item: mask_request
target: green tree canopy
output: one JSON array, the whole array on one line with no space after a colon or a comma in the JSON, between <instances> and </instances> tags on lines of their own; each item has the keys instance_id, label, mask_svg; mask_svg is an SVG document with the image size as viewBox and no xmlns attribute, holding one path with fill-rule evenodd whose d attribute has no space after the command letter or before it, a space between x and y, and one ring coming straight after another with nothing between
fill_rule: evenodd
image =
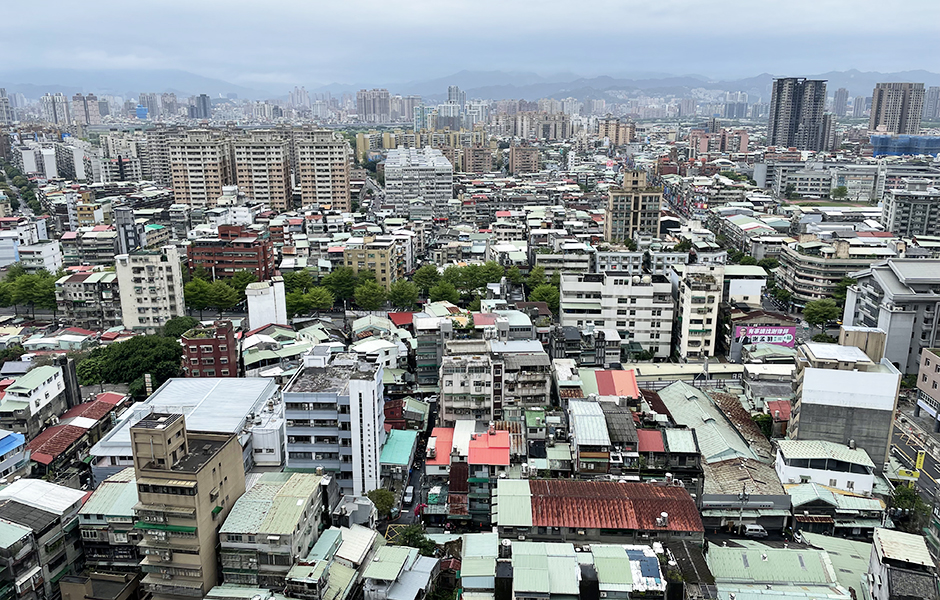
<instances>
[{"instance_id":1,"label":"green tree canopy","mask_svg":"<svg viewBox=\"0 0 940 600\"><path fill-rule=\"evenodd\" d=\"M533 289L529 296L529 300L535 302L546 302L553 314L558 314L559 306L559 289L549 284L542 284Z\"/></svg>"},{"instance_id":2,"label":"green tree canopy","mask_svg":"<svg viewBox=\"0 0 940 600\"><path fill-rule=\"evenodd\" d=\"M199 311L201 319L204 310L210 306L210 298L211 284L202 279L194 278L184 286L184 302L189 309Z\"/></svg>"},{"instance_id":3,"label":"green tree canopy","mask_svg":"<svg viewBox=\"0 0 940 600\"><path fill-rule=\"evenodd\" d=\"M803 310L804 319L811 325L816 326L823 326L830 321L836 320L841 316L842 311L834 300L826 298L807 303Z\"/></svg>"},{"instance_id":4,"label":"green tree canopy","mask_svg":"<svg viewBox=\"0 0 940 600\"><path fill-rule=\"evenodd\" d=\"M431 302L446 301L456 304L459 302L459 294L454 285L446 281L442 281L430 289L429 294L429 298Z\"/></svg>"},{"instance_id":5,"label":"green tree canopy","mask_svg":"<svg viewBox=\"0 0 940 600\"><path fill-rule=\"evenodd\" d=\"M682 240L673 246L673 251L678 252L689 252L692 248L692 244L691 240L687 238L683 238Z\"/></svg>"},{"instance_id":6,"label":"green tree canopy","mask_svg":"<svg viewBox=\"0 0 940 600\"><path fill-rule=\"evenodd\" d=\"M355 288L354 297L356 304L361 308L365 310L378 310L384 305L387 295L386 289L374 281L366 281Z\"/></svg>"},{"instance_id":7,"label":"green tree canopy","mask_svg":"<svg viewBox=\"0 0 940 600\"><path fill-rule=\"evenodd\" d=\"M769 257L760 260L757 264L765 269L769 271L778 267L779 263L778 259Z\"/></svg>"},{"instance_id":8,"label":"green tree canopy","mask_svg":"<svg viewBox=\"0 0 940 600\"><path fill-rule=\"evenodd\" d=\"M176 339L180 338L183 334L199 324L199 321L193 317L187 316L181 316L179 317L174 317L166 321L163 325L163 335L170 338Z\"/></svg>"},{"instance_id":9,"label":"green tree canopy","mask_svg":"<svg viewBox=\"0 0 940 600\"><path fill-rule=\"evenodd\" d=\"M311 289L314 285L313 277L307 269L302 269L297 271L287 273L283 275L286 294L287 293L298 291L305 293Z\"/></svg>"},{"instance_id":10,"label":"green tree canopy","mask_svg":"<svg viewBox=\"0 0 940 600\"><path fill-rule=\"evenodd\" d=\"M21 263L13 263L7 267L6 274L4 280L6 281L13 282L20 277L27 274L27 272Z\"/></svg>"},{"instance_id":11,"label":"green tree canopy","mask_svg":"<svg viewBox=\"0 0 940 600\"><path fill-rule=\"evenodd\" d=\"M757 265L758 261L753 257L748 255L745 255L740 259L739 264L744 265Z\"/></svg>"},{"instance_id":12,"label":"green tree canopy","mask_svg":"<svg viewBox=\"0 0 940 600\"><path fill-rule=\"evenodd\" d=\"M534 290L537 287L546 283L545 267L541 266L535 266L530 271L526 282L529 288Z\"/></svg>"},{"instance_id":13,"label":"green tree canopy","mask_svg":"<svg viewBox=\"0 0 940 600\"><path fill-rule=\"evenodd\" d=\"M311 296L298 290L286 293L285 300L285 306L288 317L292 318L298 315L304 315L309 313L312 309Z\"/></svg>"},{"instance_id":14,"label":"green tree canopy","mask_svg":"<svg viewBox=\"0 0 940 600\"><path fill-rule=\"evenodd\" d=\"M522 285L524 282L524 277L518 267L514 265L506 271L507 280L514 285Z\"/></svg>"},{"instance_id":15,"label":"green tree canopy","mask_svg":"<svg viewBox=\"0 0 940 600\"><path fill-rule=\"evenodd\" d=\"M311 309L320 311L325 310L329 310L333 308L335 301L333 294L326 287L313 287L308 291L306 295L310 304Z\"/></svg>"},{"instance_id":16,"label":"green tree canopy","mask_svg":"<svg viewBox=\"0 0 940 600\"><path fill-rule=\"evenodd\" d=\"M390 515L391 511L395 504L395 495L389 490L383 488L379 488L370 491L365 494L372 501L381 517L386 517Z\"/></svg>"},{"instance_id":17,"label":"green tree canopy","mask_svg":"<svg viewBox=\"0 0 940 600\"><path fill-rule=\"evenodd\" d=\"M844 306L847 295L847 288L857 283L857 279L847 277L844 278L837 284L835 292L833 294L833 298L840 307Z\"/></svg>"},{"instance_id":18,"label":"green tree canopy","mask_svg":"<svg viewBox=\"0 0 940 600\"><path fill-rule=\"evenodd\" d=\"M232 309L239 301L238 293L224 281L219 280L210 284L208 293L209 305L219 311L219 316L222 316L223 311Z\"/></svg>"},{"instance_id":19,"label":"green tree canopy","mask_svg":"<svg viewBox=\"0 0 940 600\"><path fill-rule=\"evenodd\" d=\"M395 539L394 543L397 545L406 546L418 549L420 554L424 556L434 556L436 548L436 544L427 537L421 525L415 524L403 529Z\"/></svg>"},{"instance_id":20,"label":"green tree canopy","mask_svg":"<svg viewBox=\"0 0 940 600\"><path fill-rule=\"evenodd\" d=\"M845 199L848 195L848 191L847 187L843 185L844 186L838 186L831 191L831 197L834 199Z\"/></svg>"},{"instance_id":21,"label":"green tree canopy","mask_svg":"<svg viewBox=\"0 0 940 600\"><path fill-rule=\"evenodd\" d=\"M426 296L432 287L436 285L440 279L440 274L436 266L431 264L427 264L416 270L412 278L413 282L417 285L421 293Z\"/></svg>"},{"instance_id":22,"label":"green tree canopy","mask_svg":"<svg viewBox=\"0 0 940 600\"><path fill-rule=\"evenodd\" d=\"M505 273L505 269L495 261L488 261L483 266L481 275L484 283L499 283Z\"/></svg>"},{"instance_id":23,"label":"green tree canopy","mask_svg":"<svg viewBox=\"0 0 940 600\"><path fill-rule=\"evenodd\" d=\"M180 376L182 348L175 339L156 335L146 335L131 338L126 341L96 348L76 366L81 384L88 385L100 382L130 384L142 378L145 373L152 374L154 390L169 378Z\"/></svg>"},{"instance_id":24,"label":"green tree canopy","mask_svg":"<svg viewBox=\"0 0 940 600\"><path fill-rule=\"evenodd\" d=\"M391 284L389 292L389 299L393 306L402 309L409 309L414 307L417 302L419 293L418 287L415 283L400 279Z\"/></svg>"},{"instance_id":25,"label":"green tree canopy","mask_svg":"<svg viewBox=\"0 0 940 600\"><path fill-rule=\"evenodd\" d=\"M257 281L257 278L254 272L249 270L243 270L235 273L226 283L235 290L239 297L239 301L244 301L246 298L245 290L248 285Z\"/></svg>"},{"instance_id":26,"label":"green tree canopy","mask_svg":"<svg viewBox=\"0 0 940 600\"><path fill-rule=\"evenodd\" d=\"M357 277L351 268L347 267L338 267L321 279L321 285L329 290L337 300L342 300L352 299L355 292Z\"/></svg>"}]
</instances>

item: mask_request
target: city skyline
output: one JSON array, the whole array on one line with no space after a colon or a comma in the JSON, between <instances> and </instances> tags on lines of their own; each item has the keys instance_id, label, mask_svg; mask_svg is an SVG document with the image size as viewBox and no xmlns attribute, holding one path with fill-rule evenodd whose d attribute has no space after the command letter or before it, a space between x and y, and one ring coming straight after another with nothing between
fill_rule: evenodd
<instances>
[{"instance_id":1,"label":"city skyline","mask_svg":"<svg viewBox=\"0 0 940 600\"><path fill-rule=\"evenodd\" d=\"M907 10L892 12L875 2L793 2L785 7L736 2L718 14L706 5L680 0L657 4L600 2L588 7L582 5L480 2L454 7L446 13L430 9L423 0L387 5L375 3L355 12L342 5L320 5L281 0L259 7L244 2L222 3L211 0L186 4L173 0L160 12L98 2L90 6L56 1L43 22L49 30L68 29L78 22L108 21L108 34L77 45L72 37L33 36L27 28L10 28L0 47L17 60L0 77L43 69L83 69L104 72L178 69L260 90L284 90L296 84L314 88L334 83L385 85L445 76L461 70L535 72L550 80L572 72L584 77L699 73L711 79L733 79L766 72L781 76L814 75L827 70L901 71L914 68L940 72L940 58L922 53L922 41L936 35L940 26L940 5L919 0L906 3ZM356 43L353 32L379 25L390 31L420 30L423 36L414 44ZM632 23L631 34L611 39L596 28L599 22ZM31 18L25 2L7 6L11 23ZM475 42L474 53L447 53L438 50ZM460 15L459 27L447 20L447 14ZM805 19L807 11L819 18Z\"/></svg>"}]
</instances>

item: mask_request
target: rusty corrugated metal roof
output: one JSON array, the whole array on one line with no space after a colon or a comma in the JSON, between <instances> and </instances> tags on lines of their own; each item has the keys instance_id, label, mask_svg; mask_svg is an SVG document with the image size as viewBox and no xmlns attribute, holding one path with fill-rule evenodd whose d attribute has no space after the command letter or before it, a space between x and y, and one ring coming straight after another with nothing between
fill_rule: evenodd
<instances>
[{"instance_id":1,"label":"rusty corrugated metal roof","mask_svg":"<svg viewBox=\"0 0 940 600\"><path fill-rule=\"evenodd\" d=\"M547 526L577 528L602 528L635 530L704 531L700 515L691 496L684 488L641 483L572 481L568 480L531 480L530 485L533 526ZM668 524L665 528L657 525L656 520L662 512L668 513Z\"/></svg>"}]
</instances>

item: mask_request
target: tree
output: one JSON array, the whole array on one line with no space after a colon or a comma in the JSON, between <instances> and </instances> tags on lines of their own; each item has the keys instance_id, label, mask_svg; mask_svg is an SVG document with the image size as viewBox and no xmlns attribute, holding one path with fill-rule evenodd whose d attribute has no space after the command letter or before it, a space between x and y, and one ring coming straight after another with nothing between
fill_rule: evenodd
<instances>
[{"instance_id":1,"label":"tree","mask_svg":"<svg viewBox=\"0 0 940 600\"><path fill-rule=\"evenodd\" d=\"M357 285L361 284L368 281L376 282L377 280L375 272L372 270L360 270L356 275L356 279Z\"/></svg>"},{"instance_id":2,"label":"tree","mask_svg":"<svg viewBox=\"0 0 940 600\"><path fill-rule=\"evenodd\" d=\"M285 299L285 306L288 317L292 318L296 316L309 313L312 309L311 299L309 295L297 290L286 294Z\"/></svg>"},{"instance_id":3,"label":"tree","mask_svg":"<svg viewBox=\"0 0 940 600\"><path fill-rule=\"evenodd\" d=\"M748 255L744 255L739 262L739 264L744 265L757 265L758 261L753 257Z\"/></svg>"},{"instance_id":4,"label":"tree","mask_svg":"<svg viewBox=\"0 0 940 600\"><path fill-rule=\"evenodd\" d=\"M361 308L365 310L379 310L385 302L387 295L386 289L374 281L366 281L355 288L354 297L356 304Z\"/></svg>"},{"instance_id":5,"label":"tree","mask_svg":"<svg viewBox=\"0 0 940 600\"><path fill-rule=\"evenodd\" d=\"M355 291L357 280L356 276L352 269L348 267L338 267L321 279L321 285L326 288L333 294L336 299L343 300L352 299Z\"/></svg>"},{"instance_id":6,"label":"tree","mask_svg":"<svg viewBox=\"0 0 940 600\"><path fill-rule=\"evenodd\" d=\"M385 517L389 516L395 504L395 495L389 490L382 488L378 488L366 493L366 495L374 504L380 516Z\"/></svg>"},{"instance_id":7,"label":"tree","mask_svg":"<svg viewBox=\"0 0 940 600\"><path fill-rule=\"evenodd\" d=\"M44 274L38 274L39 278L34 289L34 297L33 299L34 305L41 309L53 311L53 319L57 314L57 304L55 292L55 278L50 274L44 271Z\"/></svg>"},{"instance_id":8,"label":"tree","mask_svg":"<svg viewBox=\"0 0 940 600\"><path fill-rule=\"evenodd\" d=\"M752 419L759 427L765 437L770 438L773 436L773 417L768 414L760 414L752 416Z\"/></svg>"},{"instance_id":9,"label":"tree","mask_svg":"<svg viewBox=\"0 0 940 600\"><path fill-rule=\"evenodd\" d=\"M843 186L838 186L831 191L831 198L836 199L845 199L848 195L848 190L846 186L842 185Z\"/></svg>"},{"instance_id":10,"label":"tree","mask_svg":"<svg viewBox=\"0 0 940 600\"><path fill-rule=\"evenodd\" d=\"M825 333L820 333L812 336L811 340L814 342L823 343L837 343L838 339Z\"/></svg>"},{"instance_id":11,"label":"tree","mask_svg":"<svg viewBox=\"0 0 940 600\"><path fill-rule=\"evenodd\" d=\"M768 258L770 257L759 260L757 264L765 269L769 271L775 269L779 266L779 261L775 258Z\"/></svg>"},{"instance_id":12,"label":"tree","mask_svg":"<svg viewBox=\"0 0 940 600\"><path fill-rule=\"evenodd\" d=\"M417 303L418 297L418 286L411 282L402 279L396 281L391 284L388 297L393 306L403 309L410 309Z\"/></svg>"},{"instance_id":13,"label":"tree","mask_svg":"<svg viewBox=\"0 0 940 600\"><path fill-rule=\"evenodd\" d=\"M192 279L200 279L207 282L213 280L212 274L206 269L201 265L199 265L193 270L192 275Z\"/></svg>"},{"instance_id":14,"label":"tree","mask_svg":"<svg viewBox=\"0 0 940 600\"><path fill-rule=\"evenodd\" d=\"M211 285L204 280L199 278L194 278L189 283L184 286L184 302L189 309L199 311L201 320L203 311L210 306L210 293Z\"/></svg>"},{"instance_id":15,"label":"tree","mask_svg":"<svg viewBox=\"0 0 940 600\"><path fill-rule=\"evenodd\" d=\"M235 290L239 297L239 301L244 301L246 298L245 290L248 285L257 281L257 278L254 272L249 270L243 270L235 273L227 282L230 287Z\"/></svg>"},{"instance_id":16,"label":"tree","mask_svg":"<svg viewBox=\"0 0 940 600\"><path fill-rule=\"evenodd\" d=\"M166 321L163 326L163 335L170 338L177 339L181 337L186 332L199 325L199 321L193 317L187 316L181 316L179 317L174 317Z\"/></svg>"},{"instance_id":17,"label":"tree","mask_svg":"<svg viewBox=\"0 0 940 600\"><path fill-rule=\"evenodd\" d=\"M435 286L440 279L440 273L435 265L428 264L423 266L416 270L412 278L413 281L423 295L427 296L431 288Z\"/></svg>"},{"instance_id":18,"label":"tree","mask_svg":"<svg viewBox=\"0 0 940 600\"><path fill-rule=\"evenodd\" d=\"M307 269L300 269L302 270L287 273L283 275L286 294L287 293L298 291L305 293L314 286L313 278Z\"/></svg>"},{"instance_id":19,"label":"tree","mask_svg":"<svg viewBox=\"0 0 940 600\"><path fill-rule=\"evenodd\" d=\"M333 308L335 301L333 294L327 289L323 287L313 287L306 295L311 309L320 311L323 310L329 310Z\"/></svg>"},{"instance_id":20,"label":"tree","mask_svg":"<svg viewBox=\"0 0 940 600\"><path fill-rule=\"evenodd\" d=\"M223 281L215 281L209 285L209 290L208 294L209 306L216 308L219 312L220 318L224 310L229 310L235 306L239 301L238 293L233 288Z\"/></svg>"},{"instance_id":21,"label":"tree","mask_svg":"<svg viewBox=\"0 0 940 600\"><path fill-rule=\"evenodd\" d=\"M421 525L415 524L402 529L398 536L395 538L394 543L398 545L410 547L418 549L420 554L424 556L434 556L436 548L436 544L426 537L425 533Z\"/></svg>"},{"instance_id":22,"label":"tree","mask_svg":"<svg viewBox=\"0 0 940 600\"><path fill-rule=\"evenodd\" d=\"M829 298L808 302L803 310L804 319L811 325L821 327L830 321L838 319L842 312L834 300Z\"/></svg>"},{"instance_id":23,"label":"tree","mask_svg":"<svg viewBox=\"0 0 940 600\"><path fill-rule=\"evenodd\" d=\"M535 266L530 271L527 280L527 284L530 289L534 289L546 283L545 268L542 266Z\"/></svg>"},{"instance_id":24,"label":"tree","mask_svg":"<svg viewBox=\"0 0 940 600\"><path fill-rule=\"evenodd\" d=\"M891 508L889 512L898 528L909 533L920 533L929 516L929 507L912 485L902 485L896 487L892 496Z\"/></svg>"},{"instance_id":25,"label":"tree","mask_svg":"<svg viewBox=\"0 0 940 600\"><path fill-rule=\"evenodd\" d=\"M505 271L504 267L493 261L487 261L481 269L481 277L484 283L499 283L504 275Z\"/></svg>"},{"instance_id":26,"label":"tree","mask_svg":"<svg viewBox=\"0 0 940 600\"><path fill-rule=\"evenodd\" d=\"M182 348L175 339L156 335L134 336L126 341L96 348L77 364L77 374L82 385L90 385L96 383L111 383L132 384L132 390L137 397L144 395L142 383L144 373L152 374L154 389L172 377L179 377L181 368Z\"/></svg>"},{"instance_id":27,"label":"tree","mask_svg":"<svg viewBox=\"0 0 940 600\"><path fill-rule=\"evenodd\" d=\"M559 289L549 284L544 284L533 289L529 296L529 300L535 302L546 302L553 314L558 314L559 306Z\"/></svg>"},{"instance_id":28,"label":"tree","mask_svg":"<svg viewBox=\"0 0 940 600\"><path fill-rule=\"evenodd\" d=\"M19 263L13 263L7 267L6 275L4 280L6 281L13 282L20 277L27 274L27 272L23 266Z\"/></svg>"},{"instance_id":29,"label":"tree","mask_svg":"<svg viewBox=\"0 0 940 600\"><path fill-rule=\"evenodd\" d=\"M506 271L507 280L514 285L522 285L524 282L524 277L518 267L514 265Z\"/></svg>"},{"instance_id":30,"label":"tree","mask_svg":"<svg viewBox=\"0 0 940 600\"><path fill-rule=\"evenodd\" d=\"M451 265L445 268L439 280L452 284L455 288L460 288L463 278L463 269L455 265Z\"/></svg>"},{"instance_id":31,"label":"tree","mask_svg":"<svg viewBox=\"0 0 940 600\"><path fill-rule=\"evenodd\" d=\"M550 278L550 285L560 289L561 279L561 274L559 270L555 270Z\"/></svg>"},{"instance_id":32,"label":"tree","mask_svg":"<svg viewBox=\"0 0 940 600\"><path fill-rule=\"evenodd\" d=\"M15 304L28 306L33 316L35 316L35 307L39 292L38 285L39 287L40 277L34 274L29 274L21 276L15 280L13 291L13 300Z\"/></svg>"},{"instance_id":33,"label":"tree","mask_svg":"<svg viewBox=\"0 0 940 600\"><path fill-rule=\"evenodd\" d=\"M841 280L837 285L833 297L840 307L844 306L847 295L847 288L857 283L857 279L846 277Z\"/></svg>"},{"instance_id":34,"label":"tree","mask_svg":"<svg viewBox=\"0 0 940 600\"><path fill-rule=\"evenodd\" d=\"M429 298L431 302L446 301L456 304L459 302L459 294L453 284L445 281L442 281L430 289L429 294Z\"/></svg>"}]
</instances>

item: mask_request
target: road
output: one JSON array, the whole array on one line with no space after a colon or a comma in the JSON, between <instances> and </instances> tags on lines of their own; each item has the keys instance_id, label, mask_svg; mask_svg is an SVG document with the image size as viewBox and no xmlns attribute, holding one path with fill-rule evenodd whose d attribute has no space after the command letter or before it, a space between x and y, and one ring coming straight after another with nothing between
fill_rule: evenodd
<instances>
[{"instance_id":1,"label":"road","mask_svg":"<svg viewBox=\"0 0 940 600\"><path fill-rule=\"evenodd\" d=\"M927 449L914 433L916 430L912 428L909 421L905 423L895 422L894 430L892 436L892 452L907 468L914 469L918 451ZM925 501L932 502L935 488L940 480L940 464L928 450L926 455L924 465L917 483L918 490Z\"/></svg>"}]
</instances>

